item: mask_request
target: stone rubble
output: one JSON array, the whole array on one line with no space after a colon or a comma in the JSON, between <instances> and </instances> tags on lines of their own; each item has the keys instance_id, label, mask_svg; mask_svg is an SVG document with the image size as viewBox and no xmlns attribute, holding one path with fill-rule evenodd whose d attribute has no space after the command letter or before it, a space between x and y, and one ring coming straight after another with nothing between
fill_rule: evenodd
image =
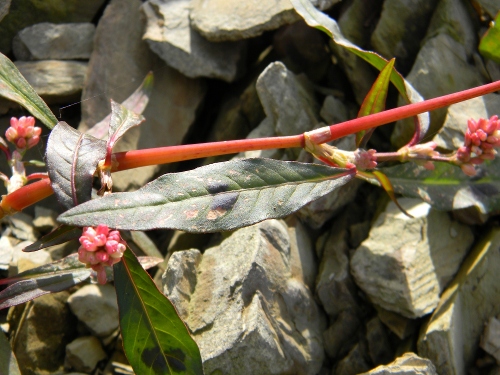
<instances>
[{"instance_id":1,"label":"stone rubble","mask_svg":"<svg viewBox=\"0 0 500 375\"><path fill-rule=\"evenodd\" d=\"M409 352L404 354L388 365L380 366L368 372L359 375L438 375L435 367L430 360L420 357L414 353Z\"/></svg>"},{"instance_id":2,"label":"stone rubble","mask_svg":"<svg viewBox=\"0 0 500 375\"><path fill-rule=\"evenodd\" d=\"M84 337L78 337L66 346L65 368L72 368L73 370L85 373L89 373L93 371L98 363L107 357L105 352L103 349L99 339L93 336L86 336Z\"/></svg>"},{"instance_id":3,"label":"stone rubble","mask_svg":"<svg viewBox=\"0 0 500 375\"><path fill-rule=\"evenodd\" d=\"M486 325L483 333L481 337L480 346L483 349L489 354L495 358L496 362L500 365L500 320L495 317L491 317L488 321Z\"/></svg>"}]
</instances>

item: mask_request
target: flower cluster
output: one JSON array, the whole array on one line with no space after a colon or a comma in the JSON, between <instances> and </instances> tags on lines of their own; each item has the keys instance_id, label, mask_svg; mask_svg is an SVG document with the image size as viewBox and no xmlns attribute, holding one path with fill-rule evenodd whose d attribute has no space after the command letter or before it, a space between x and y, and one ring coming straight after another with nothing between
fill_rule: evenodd
<instances>
[{"instance_id":1,"label":"flower cluster","mask_svg":"<svg viewBox=\"0 0 500 375\"><path fill-rule=\"evenodd\" d=\"M7 140L14 144L19 150L28 149L34 146L39 142L42 129L34 126L35 122L34 117L29 116L27 117L23 116L18 119L13 116L10 121L10 126L7 130L5 134Z\"/></svg>"},{"instance_id":2,"label":"flower cluster","mask_svg":"<svg viewBox=\"0 0 500 375\"><path fill-rule=\"evenodd\" d=\"M418 160L422 158L427 158L431 159L439 156L439 153L435 150L437 146L436 142L431 141L426 143L420 144L416 144L412 146L405 146L398 151L399 156L400 154L399 160L402 162L412 160L421 165L428 170L434 170L435 166L432 160Z\"/></svg>"},{"instance_id":3,"label":"flower cluster","mask_svg":"<svg viewBox=\"0 0 500 375\"><path fill-rule=\"evenodd\" d=\"M121 238L119 232L115 230L110 231L106 225L100 225L96 227L84 227L82 235L79 240L81 245L78 251L79 260L97 272L97 276L99 284L105 284L107 280L105 267L112 265L119 262L126 248L125 242Z\"/></svg>"},{"instance_id":4,"label":"flower cluster","mask_svg":"<svg viewBox=\"0 0 500 375\"><path fill-rule=\"evenodd\" d=\"M493 160L497 152L494 148L500 146L500 123L498 116L494 115L489 120L480 118L477 122L472 119L468 120L468 127L465 136L464 145L457 150L456 159L464 173L470 176L476 175L475 165L479 165L486 160Z\"/></svg>"}]
</instances>

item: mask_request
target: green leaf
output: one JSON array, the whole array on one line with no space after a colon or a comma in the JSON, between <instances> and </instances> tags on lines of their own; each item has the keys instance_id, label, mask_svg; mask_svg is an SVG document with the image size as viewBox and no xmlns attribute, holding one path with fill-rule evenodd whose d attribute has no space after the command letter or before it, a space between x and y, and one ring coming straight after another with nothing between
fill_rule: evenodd
<instances>
[{"instance_id":1,"label":"green leaf","mask_svg":"<svg viewBox=\"0 0 500 375\"><path fill-rule=\"evenodd\" d=\"M336 21L332 19L314 7L310 0L290 0L293 6L299 15L301 15L307 24L324 32L332 38L334 42L358 56L379 70L381 70L387 65L387 60L374 52L370 51L366 51L357 46L344 37ZM422 96L393 68L390 79L403 97L410 103L419 102L423 100ZM418 115L418 125L416 121L415 135L412 144L417 143L422 140L429 127L429 113L423 113Z\"/></svg>"},{"instance_id":2,"label":"green leaf","mask_svg":"<svg viewBox=\"0 0 500 375\"><path fill-rule=\"evenodd\" d=\"M361 117L380 112L384 110L389 86L391 73L394 67L395 59L391 59L381 71L364 100L358 113L358 117ZM373 128L367 131L363 130L356 134L356 143L357 147L365 147L370 137L374 130Z\"/></svg>"},{"instance_id":3,"label":"green leaf","mask_svg":"<svg viewBox=\"0 0 500 375\"><path fill-rule=\"evenodd\" d=\"M479 45L479 50L480 54L484 57L492 60L496 62L496 63L500 63L500 13L498 13L494 22L492 22L490 28L486 32L482 38Z\"/></svg>"},{"instance_id":4,"label":"green leaf","mask_svg":"<svg viewBox=\"0 0 500 375\"><path fill-rule=\"evenodd\" d=\"M39 96L31 86L21 74L15 65L4 55L0 53L0 95L21 105L25 108L35 117L41 121L51 130L56 125L58 121L57 119L46 104Z\"/></svg>"},{"instance_id":5,"label":"green leaf","mask_svg":"<svg viewBox=\"0 0 500 375\"><path fill-rule=\"evenodd\" d=\"M4 375L21 375L21 373L17 361L13 352L10 344L4 333L0 331L0 374Z\"/></svg>"},{"instance_id":6,"label":"green leaf","mask_svg":"<svg viewBox=\"0 0 500 375\"><path fill-rule=\"evenodd\" d=\"M77 227L73 226L60 225L52 231L41 238L32 244L23 249L24 252L31 252L40 250L49 247L64 243L69 241L80 237L82 233L82 229Z\"/></svg>"},{"instance_id":7,"label":"green leaf","mask_svg":"<svg viewBox=\"0 0 500 375\"><path fill-rule=\"evenodd\" d=\"M59 221L68 225L85 226L98 224L105 224L114 229L145 230L160 228L180 229L191 232L209 232L231 230L250 225L271 218L280 218L295 212L306 204L323 196L345 184L353 178L354 170L339 169L321 165L279 161L270 159L244 159L208 165L187 172L167 174L146 185L135 192L109 194L99 199L95 199L73 208L59 216Z\"/></svg>"},{"instance_id":8,"label":"green leaf","mask_svg":"<svg viewBox=\"0 0 500 375\"><path fill-rule=\"evenodd\" d=\"M142 114L146 107L149 101L153 87L153 73L151 72L147 74L147 75L141 85L124 101L120 104L125 108L137 114ZM89 129L86 133L100 139L104 138L108 134L108 130L110 126L111 118L111 112L109 115Z\"/></svg>"},{"instance_id":9,"label":"green leaf","mask_svg":"<svg viewBox=\"0 0 500 375\"><path fill-rule=\"evenodd\" d=\"M472 178L465 175L459 167L446 163L435 162L435 170L430 171L414 163L408 163L381 169L392 183L395 192L408 197L417 197L422 199L438 209L447 211L475 207L481 214L495 213L500 212L500 161L498 158L492 161L488 161L478 167L478 175Z\"/></svg>"},{"instance_id":10,"label":"green leaf","mask_svg":"<svg viewBox=\"0 0 500 375\"><path fill-rule=\"evenodd\" d=\"M197 346L170 301L159 291L151 278L143 269L130 249L126 249L122 261L114 265L114 274L117 297L119 308L119 315L124 351L135 373L143 375L155 374L203 374L201 355Z\"/></svg>"}]
</instances>

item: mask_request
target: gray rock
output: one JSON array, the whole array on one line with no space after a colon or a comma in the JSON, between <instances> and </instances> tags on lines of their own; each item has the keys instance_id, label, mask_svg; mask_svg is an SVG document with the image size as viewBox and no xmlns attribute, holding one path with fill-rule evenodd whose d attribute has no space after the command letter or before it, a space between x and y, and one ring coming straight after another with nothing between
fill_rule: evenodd
<instances>
[{"instance_id":1,"label":"gray rock","mask_svg":"<svg viewBox=\"0 0 500 375\"><path fill-rule=\"evenodd\" d=\"M439 305L430 318L421 328L421 333L417 346L419 355L430 359L436 367L438 373L442 375L452 374L465 375L469 367L475 362L481 334L489 317L500 315L500 290L498 286L498 269L500 269L500 232L497 228L484 236L480 243L475 247L464 262L455 278L442 295Z\"/></svg>"},{"instance_id":2,"label":"gray rock","mask_svg":"<svg viewBox=\"0 0 500 375\"><path fill-rule=\"evenodd\" d=\"M380 366L368 372L359 375L437 375L436 369L430 360L420 357L413 353L409 352L404 354L393 362L387 365Z\"/></svg>"},{"instance_id":3,"label":"gray rock","mask_svg":"<svg viewBox=\"0 0 500 375\"><path fill-rule=\"evenodd\" d=\"M416 322L415 320L404 317L399 314L384 309L379 306L375 306L378 314L378 318L396 335L398 336L400 340L403 340L411 335L415 330L416 326Z\"/></svg>"},{"instance_id":4,"label":"gray rock","mask_svg":"<svg viewBox=\"0 0 500 375\"><path fill-rule=\"evenodd\" d=\"M368 370L372 367L367 352L366 344L361 341L354 346L349 352L348 355L338 362L338 364L334 373L336 375L356 375Z\"/></svg>"},{"instance_id":5,"label":"gray rock","mask_svg":"<svg viewBox=\"0 0 500 375\"><path fill-rule=\"evenodd\" d=\"M0 1L0 21L8 14L11 2L11 0L4 0Z\"/></svg>"},{"instance_id":6,"label":"gray rock","mask_svg":"<svg viewBox=\"0 0 500 375\"><path fill-rule=\"evenodd\" d=\"M81 322L85 324L93 334L99 337L104 337L110 334L117 329L119 324L118 317L118 307L114 287L108 284L104 285L89 284L83 287L69 297L68 303L72 311Z\"/></svg>"},{"instance_id":7,"label":"gray rock","mask_svg":"<svg viewBox=\"0 0 500 375\"><path fill-rule=\"evenodd\" d=\"M478 39L475 25L471 16L470 9L467 4L460 1L448 0L441 0L438 3L431 20L427 33L427 38L431 38L441 33L446 34L450 36L464 47L468 58L474 53L477 53Z\"/></svg>"},{"instance_id":8,"label":"gray rock","mask_svg":"<svg viewBox=\"0 0 500 375\"><path fill-rule=\"evenodd\" d=\"M65 103L79 100L86 77L88 64L84 62L51 60L45 60L43 61L31 61L27 62L21 61L16 61L15 64L21 73L35 90L48 104Z\"/></svg>"},{"instance_id":9,"label":"gray rock","mask_svg":"<svg viewBox=\"0 0 500 375\"><path fill-rule=\"evenodd\" d=\"M385 0L381 15L376 27L371 36L371 42L376 51L386 58L390 59L396 56L396 65L410 68L413 61L420 47L420 42L423 38L426 32L432 13L438 2L431 0L421 0L417 1L407 0Z\"/></svg>"},{"instance_id":10,"label":"gray rock","mask_svg":"<svg viewBox=\"0 0 500 375\"><path fill-rule=\"evenodd\" d=\"M40 230L49 231L58 225L56 219L58 215L56 211L37 205L35 208L35 218L33 221L33 225L36 229Z\"/></svg>"},{"instance_id":11,"label":"gray rock","mask_svg":"<svg viewBox=\"0 0 500 375\"><path fill-rule=\"evenodd\" d=\"M178 70L185 75L192 78L205 77L221 79L231 83L236 77L242 56L244 45L240 42L211 43L198 34L191 26L189 20L190 11L193 7L192 0L173 1L165 0L150 0L141 7L147 19L147 27L143 38L147 41L151 49L161 57L169 65Z\"/></svg>"},{"instance_id":12,"label":"gray rock","mask_svg":"<svg viewBox=\"0 0 500 375\"><path fill-rule=\"evenodd\" d=\"M18 32L28 26L44 22L59 23L70 23L91 22L96 14L105 2L105 0L87 0L82 2L81 0L53 0L41 3L39 0L17 0L11 2L9 12L2 21L0 25L0 52L5 54L10 52L13 38Z\"/></svg>"},{"instance_id":13,"label":"gray rock","mask_svg":"<svg viewBox=\"0 0 500 375\"><path fill-rule=\"evenodd\" d=\"M486 325L482 336L481 335L480 347L493 357L494 357L498 365L500 362L500 320L494 317L491 317Z\"/></svg>"},{"instance_id":14,"label":"gray rock","mask_svg":"<svg viewBox=\"0 0 500 375\"><path fill-rule=\"evenodd\" d=\"M447 213L435 210L429 205L418 200L405 198L398 201L415 218L409 218L391 202L374 224L369 236L355 252L351 260L351 270L357 284L369 297L372 302L386 309L410 318L421 317L433 311L438 304L441 293L457 271L473 240L473 236L469 228L456 222L451 221Z\"/></svg>"},{"instance_id":15,"label":"gray rock","mask_svg":"<svg viewBox=\"0 0 500 375\"><path fill-rule=\"evenodd\" d=\"M344 121L349 120L348 111L345 105L342 101L338 99L333 96L329 95L325 99L321 108L320 113L321 118L329 125L339 123Z\"/></svg>"},{"instance_id":16,"label":"gray rock","mask_svg":"<svg viewBox=\"0 0 500 375\"><path fill-rule=\"evenodd\" d=\"M17 60L68 60L89 59L92 51L95 26L91 23L51 24L53 23L40 23L21 30L16 36L13 41L13 51Z\"/></svg>"},{"instance_id":17,"label":"gray rock","mask_svg":"<svg viewBox=\"0 0 500 375\"><path fill-rule=\"evenodd\" d=\"M246 1L230 0L194 0L190 16L193 27L203 36L211 41L217 42L231 40L237 40L255 37L266 31L276 29L283 25L296 22L299 18L290 2L286 0L280 0L269 2L264 2L257 0ZM321 9L326 9L341 0L316 0L312 3Z\"/></svg>"},{"instance_id":18,"label":"gray rock","mask_svg":"<svg viewBox=\"0 0 500 375\"><path fill-rule=\"evenodd\" d=\"M14 249L12 244L15 243L15 239L10 237L6 235L2 235L0 238L0 270L4 271L9 269L9 264L10 266L13 256Z\"/></svg>"},{"instance_id":19,"label":"gray rock","mask_svg":"<svg viewBox=\"0 0 500 375\"><path fill-rule=\"evenodd\" d=\"M12 254L12 259L9 268L9 276L13 276L21 272L46 264L50 263L52 260L51 254L45 249L34 252L29 253L22 251L25 247L32 244L32 241L22 241L14 246Z\"/></svg>"},{"instance_id":20,"label":"gray rock","mask_svg":"<svg viewBox=\"0 0 500 375\"><path fill-rule=\"evenodd\" d=\"M347 310L343 310L337 317L333 323L323 334L325 350L329 357L333 359L344 357L357 342L359 338L357 333L362 324L362 323L355 311Z\"/></svg>"},{"instance_id":21,"label":"gray rock","mask_svg":"<svg viewBox=\"0 0 500 375\"><path fill-rule=\"evenodd\" d=\"M481 85L484 80L479 71L473 66L468 63L465 48L449 35L441 33L426 42L420 51L410 73L406 78L424 98L431 98L451 93ZM399 147L407 143L413 135L413 119L408 119L397 122L390 142ZM430 112L431 123L428 134L434 134L441 128L446 114L446 107ZM401 98L398 105L405 104Z\"/></svg>"},{"instance_id":22,"label":"gray rock","mask_svg":"<svg viewBox=\"0 0 500 375\"><path fill-rule=\"evenodd\" d=\"M22 212L19 212L14 215L8 216L6 218L10 226L11 231L13 236L21 240L31 241L33 242L37 240L40 235L38 231L34 228L33 223L33 217L29 215Z\"/></svg>"},{"instance_id":23,"label":"gray rock","mask_svg":"<svg viewBox=\"0 0 500 375\"><path fill-rule=\"evenodd\" d=\"M112 0L105 10L96 30L94 48L89 64L89 71L83 94L81 131L85 131L110 113L109 98L122 102L134 91L149 71L154 70L155 81L148 106L143 114L146 120L140 127L136 127L127 132L114 149L115 152L133 149L139 149L173 145L181 142L195 118L195 112L205 94L205 86L202 81L189 79L169 67L150 50L146 42L142 40L143 26L141 22L140 8L143 3L139 0ZM158 166L151 166L113 174L114 189L125 190L131 188L137 188L148 182L157 170Z\"/></svg>"},{"instance_id":24,"label":"gray rock","mask_svg":"<svg viewBox=\"0 0 500 375\"><path fill-rule=\"evenodd\" d=\"M73 339L75 334L76 320L72 315L66 303L69 293L64 291L57 293L44 295L35 299L27 304L16 306L9 315L9 322L12 330L16 332L15 344L13 348L22 374L31 375L48 375L62 372L66 345Z\"/></svg>"},{"instance_id":25,"label":"gray rock","mask_svg":"<svg viewBox=\"0 0 500 375\"><path fill-rule=\"evenodd\" d=\"M370 320L366 325L366 338L368 346L368 353L373 363L377 365L387 363L394 358L394 351L391 345L387 331L379 318L375 317Z\"/></svg>"},{"instance_id":26,"label":"gray rock","mask_svg":"<svg viewBox=\"0 0 500 375\"><path fill-rule=\"evenodd\" d=\"M478 0L478 2L487 12L491 18L494 18L500 10L500 2L497 0Z\"/></svg>"},{"instance_id":27,"label":"gray rock","mask_svg":"<svg viewBox=\"0 0 500 375\"><path fill-rule=\"evenodd\" d=\"M290 216L286 220L290 245L290 267L292 277L305 284L310 290L314 290L316 276L317 276L318 267L314 251L313 244L306 228L296 216Z\"/></svg>"},{"instance_id":28,"label":"gray rock","mask_svg":"<svg viewBox=\"0 0 500 375\"><path fill-rule=\"evenodd\" d=\"M172 301L189 328L200 348L206 374L218 371L222 374L253 374L297 372L305 374L316 374L321 367L324 355L321 335L325 325L325 321L307 286L293 276L305 273L296 269L298 263L293 260L289 233L284 223L274 220L269 220L256 225L238 230L223 240L220 245L206 250L202 256L198 250L177 252L172 255L166 272L163 278L164 292Z\"/></svg>"},{"instance_id":29,"label":"gray rock","mask_svg":"<svg viewBox=\"0 0 500 375\"><path fill-rule=\"evenodd\" d=\"M66 346L65 368L71 368L76 371L87 373L89 373L93 371L98 363L107 357L99 340L93 336L87 336L83 337L80 337L74 340Z\"/></svg>"},{"instance_id":30,"label":"gray rock","mask_svg":"<svg viewBox=\"0 0 500 375\"><path fill-rule=\"evenodd\" d=\"M494 94L489 94L480 97L452 105L448 109L444 124L440 131L436 135L433 140L440 147L452 151L463 145L464 141L464 134L467 129L467 120L472 119L479 120L479 118L484 118L488 119L492 116L498 113L498 109L500 106L500 95Z\"/></svg>"}]
</instances>

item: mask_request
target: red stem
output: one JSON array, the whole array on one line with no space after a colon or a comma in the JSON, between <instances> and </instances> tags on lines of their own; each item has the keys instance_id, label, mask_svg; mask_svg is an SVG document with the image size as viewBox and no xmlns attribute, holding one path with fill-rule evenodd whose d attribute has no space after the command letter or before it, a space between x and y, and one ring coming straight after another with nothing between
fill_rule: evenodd
<instances>
[{"instance_id":1,"label":"red stem","mask_svg":"<svg viewBox=\"0 0 500 375\"><path fill-rule=\"evenodd\" d=\"M10 214L19 211L53 194L53 191L51 186L51 182L49 178L44 178L40 180L24 186L17 190L3 197L0 206L4 214Z\"/></svg>"}]
</instances>

